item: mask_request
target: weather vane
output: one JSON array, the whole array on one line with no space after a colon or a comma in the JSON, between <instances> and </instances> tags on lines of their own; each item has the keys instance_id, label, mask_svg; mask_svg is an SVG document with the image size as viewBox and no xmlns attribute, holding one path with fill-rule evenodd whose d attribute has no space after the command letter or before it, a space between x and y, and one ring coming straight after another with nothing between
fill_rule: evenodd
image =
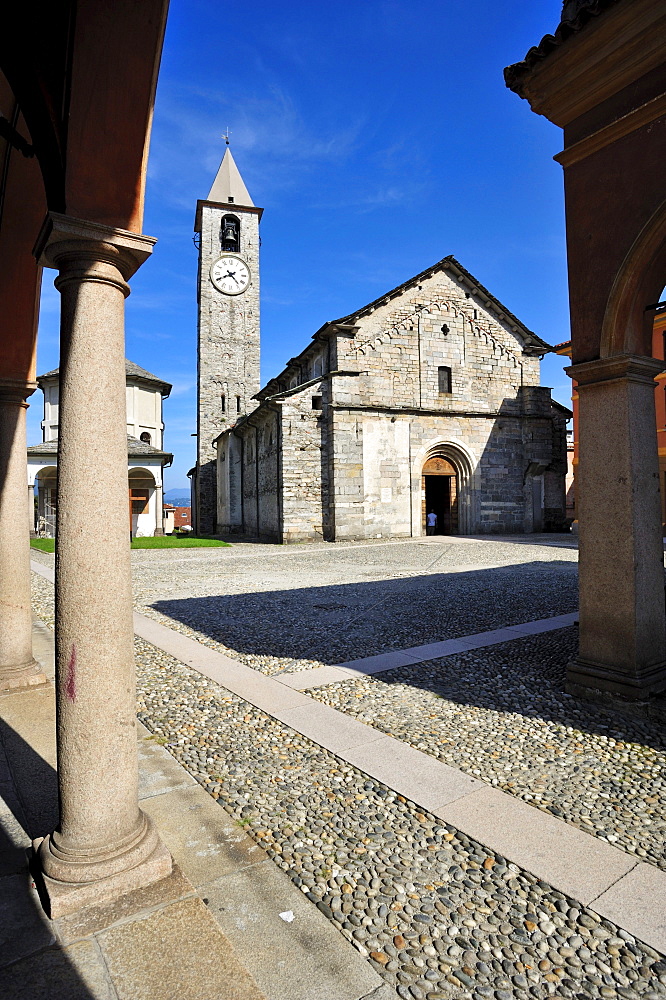
<instances>
[{"instance_id":1,"label":"weather vane","mask_svg":"<svg viewBox=\"0 0 666 1000\"><path fill-rule=\"evenodd\" d=\"M229 140L230 130L228 126L225 131L222 134L221 138L225 139L226 145L229 146Z\"/></svg>"}]
</instances>

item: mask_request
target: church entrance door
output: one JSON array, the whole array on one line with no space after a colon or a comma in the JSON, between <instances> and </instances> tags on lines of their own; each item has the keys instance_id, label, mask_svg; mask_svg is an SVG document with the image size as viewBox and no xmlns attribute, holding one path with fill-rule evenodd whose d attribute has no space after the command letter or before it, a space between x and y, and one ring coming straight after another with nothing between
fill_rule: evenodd
<instances>
[{"instance_id":1,"label":"church entrance door","mask_svg":"<svg viewBox=\"0 0 666 1000\"><path fill-rule=\"evenodd\" d=\"M422 515L423 533L426 534L426 514L432 510L437 516L437 526L434 534L443 535L458 534L458 476L455 467L446 459L440 456L434 456L426 461L423 469L422 480Z\"/></svg>"}]
</instances>

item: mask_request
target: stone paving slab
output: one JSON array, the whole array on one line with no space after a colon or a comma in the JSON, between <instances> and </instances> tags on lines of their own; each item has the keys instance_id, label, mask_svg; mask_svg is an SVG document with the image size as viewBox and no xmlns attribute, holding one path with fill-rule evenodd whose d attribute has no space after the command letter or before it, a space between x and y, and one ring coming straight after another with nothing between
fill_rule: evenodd
<instances>
[{"instance_id":1,"label":"stone paving slab","mask_svg":"<svg viewBox=\"0 0 666 1000\"><path fill-rule=\"evenodd\" d=\"M346 750L344 754L345 760L379 781L433 813L447 804L477 789L484 787L484 783L438 761L391 737L384 737L371 743Z\"/></svg>"},{"instance_id":2,"label":"stone paving slab","mask_svg":"<svg viewBox=\"0 0 666 1000\"><path fill-rule=\"evenodd\" d=\"M516 632L522 635L538 634L560 628L567 627L578 621L578 612L569 614L556 616L546 619L542 619L515 625L507 626L506 630L510 632Z\"/></svg>"},{"instance_id":3,"label":"stone paving slab","mask_svg":"<svg viewBox=\"0 0 666 1000\"><path fill-rule=\"evenodd\" d=\"M339 666L327 666L291 673L286 672L278 676L282 684L295 690L304 690L313 686L327 685L338 681L345 680L354 675L354 671L341 669Z\"/></svg>"},{"instance_id":4,"label":"stone paving slab","mask_svg":"<svg viewBox=\"0 0 666 1000\"><path fill-rule=\"evenodd\" d=\"M336 664L337 667L351 671L361 670L365 673L371 673L380 672L397 667L411 664L413 660L411 656L411 650L393 651L359 659L360 660L352 660Z\"/></svg>"},{"instance_id":5,"label":"stone paving slab","mask_svg":"<svg viewBox=\"0 0 666 1000\"><path fill-rule=\"evenodd\" d=\"M634 935L662 953L666 955L666 873L640 862L635 868L621 878L602 894L591 902L590 907L601 915L615 922L619 922Z\"/></svg>"},{"instance_id":6,"label":"stone paving slab","mask_svg":"<svg viewBox=\"0 0 666 1000\"><path fill-rule=\"evenodd\" d=\"M219 805L194 782L191 786L163 793L141 801L141 807L154 821L164 842L186 877L196 887L230 872L245 868L266 859L266 855L250 837L221 810ZM175 768L181 766L174 761Z\"/></svg>"},{"instance_id":7,"label":"stone paving slab","mask_svg":"<svg viewBox=\"0 0 666 1000\"><path fill-rule=\"evenodd\" d=\"M224 1000L266 1000L265 994L261 991L241 964L201 899L194 897L173 903L146 916L115 925L95 935L119 1000L202 1000L209 997ZM165 968L172 970L172 976L165 977Z\"/></svg>"},{"instance_id":8,"label":"stone paving slab","mask_svg":"<svg viewBox=\"0 0 666 1000\"><path fill-rule=\"evenodd\" d=\"M191 666L230 690L248 692L248 700L267 711L303 707L311 702L307 697L282 685L277 685L272 679L233 659L142 615L134 613L134 634L161 648L167 648L172 655L187 665Z\"/></svg>"},{"instance_id":9,"label":"stone paving slab","mask_svg":"<svg viewBox=\"0 0 666 1000\"><path fill-rule=\"evenodd\" d=\"M0 878L0 968L41 950L54 943L55 937L49 921L41 907L29 873L25 870Z\"/></svg>"},{"instance_id":10,"label":"stone paving slab","mask_svg":"<svg viewBox=\"0 0 666 1000\"><path fill-rule=\"evenodd\" d=\"M189 773L184 771L169 755L164 755L159 745L148 739L140 739L138 746L139 768L139 796L141 800L185 787L196 785L196 781Z\"/></svg>"},{"instance_id":11,"label":"stone paving slab","mask_svg":"<svg viewBox=\"0 0 666 1000\"><path fill-rule=\"evenodd\" d=\"M61 949L51 948L17 962L0 972L0 996L14 1000L118 1000L118 995L115 991L105 963L94 940L89 939L80 941Z\"/></svg>"},{"instance_id":12,"label":"stone paving slab","mask_svg":"<svg viewBox=\"0 0 666 1000\"><path fill-rule=\"evenodd\" d=\"M585 833L498 790L485 786L435 811L440 818L497 851L561 891L587 905L636 866L636 860L623 852Z\"/></svg>"},{"instance_id":13,"label":"stone paving slab","mask_svg":"<svg viewBox=\"0 0 666 1000\"><path fill-rule=\"evenodd\" d=\"M229 875L204 887L210 911L239 953L254 955L252 974L271 1000L356 1000L375 991L381 981L365 960L346 943L333 925L300 891L296 890L270 859L246 871ZM395 992L385 985L386 997L395 998Z\"/></svg>"},{"instance_id":14,"label":"stone paving slab","mask_svg":"<svg viewBox=\"0 0 666 1000\"><path fill-rule=\"evenodd\" d=\"M97 903L59 917L53 924L57 931L58 943L66 946L95 934L118 922L134 918L138 913L149 913L180 899L196 896L196 891L190 882L185 877L175 862L171 874L165 878L111 901Z\"/></svg>"},{"instance_id":15,"label":"stone paving slab","mask_svg":"<svg viewBox=\"0 0 666 1000\"><path fill-rule=\"evenodd\" d=\"M309 704L284 711L277 710L269 711L271 715L331 752L341 756L349 749L372 743L383 738L374 728L342 714L326 706L308 699ZM252 699L248 698L252 703L257 704Z\"/></svg>"}]
</instances>

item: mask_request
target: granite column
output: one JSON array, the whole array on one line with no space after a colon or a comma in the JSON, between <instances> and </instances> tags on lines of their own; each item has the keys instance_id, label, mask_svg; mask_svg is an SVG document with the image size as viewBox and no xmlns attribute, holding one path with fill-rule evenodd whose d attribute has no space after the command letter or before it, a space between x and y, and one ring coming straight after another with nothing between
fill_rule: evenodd
<instances>
[{"instance_id":1,"label":"granite column","mask_svg":"<svg viewBox=\"0 0 666 1000\"><path fill-rule=\"evenodd\" d=\"M129 293L128 280L152 250L153 239L60 215L50 215L42 237L41 262L60 271L55 284L61 294L61 339L56 562L56 655L58 772L61 816L59 828L41 843L39 855L52 916L70 912L89 902L115 897L168 875L172 864L149 819L139 808L130 554L127 527L127 456L124 342L124 299Z\"/></svg>"}]
</instances>

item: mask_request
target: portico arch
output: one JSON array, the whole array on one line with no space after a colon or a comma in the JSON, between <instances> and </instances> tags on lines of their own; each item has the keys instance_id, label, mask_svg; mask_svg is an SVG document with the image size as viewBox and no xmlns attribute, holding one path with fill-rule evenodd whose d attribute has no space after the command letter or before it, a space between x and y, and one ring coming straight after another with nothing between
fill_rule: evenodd
<instances>
[{"instance_id":1,"label":"portico arch","mask_svg":"<svg viewBox=\"0 0 666 1000\"><path fill-rule=\"evenodd\" d=\"M431 500L431 506L438 507L438 534L471 534L474 529L472 482L473 466L471 457L459 445L448 442L438 442L417 456L414 471L420 502L414 505L412 535L422 535L426 534L425 521L427 502Z\"/></svg>"},{"instance_id":2,"label":"portico arch","mask_svg":"<svg viewBox=\"0 0 666 1000\"><path fill-rule=\"evenodd\" d=\"M652 357L652 338L654 313L647 308L656 303L666 282L666 200L653 214L633 243L615 277L607 303L601 333L600 358L621 354L631 354L646 357Z\"/></svg>"},{"instance_id":3,"label":"portico arch","mask_svg":"<svg viewBox=\"0 0 666 1000\"><path fill-rule=\"evenodd\" d=\"M43 537L55 537L56 519L56 502L57 470L56 466L47 466L40 469L35 476L36 497L35 522L34 527L37 534Z\"/></svg>"},{"instance_id":4,"label":"portico arch","mask_svg":"<svg viewBox=\"0 0 666 1000\"><path fill-rule=\"evenodd\" d=\"M153 536L156 522L154 509L155 501L156 482L152 473L144 468L131 468L128 474L129 500L129 524L132 538L136 537Z\"/></svg>"}]
</instances>

